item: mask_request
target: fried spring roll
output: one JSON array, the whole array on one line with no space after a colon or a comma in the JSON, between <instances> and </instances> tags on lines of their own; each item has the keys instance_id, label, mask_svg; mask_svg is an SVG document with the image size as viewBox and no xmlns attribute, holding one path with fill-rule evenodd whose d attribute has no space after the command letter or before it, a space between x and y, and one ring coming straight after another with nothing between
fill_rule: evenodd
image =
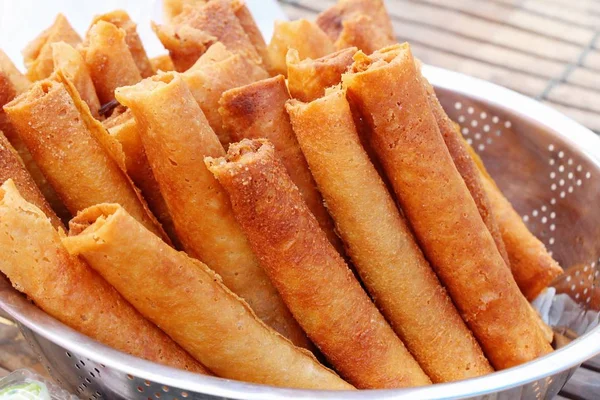
<instances>
[{"instance_id":1,"label":"fried spring roll","mask_svg":"<svg viewBox=\"0 0 600 400\"><path fill-rule=\"evenodd\" d=\"M110 135L116 139L121 145L125 158L126 171L134 183L141 191L144 198L147 202L150 209L164 228L172 242L180 248L171 216L148 161L141 139L138 125L129 109L118 116L107 119L104 124Z\"/></svg>"},{"instance_id":2,"label":"fried spring roll","mask_svg":"<svg viewBox=\"0 0 600 400\"><path fill-rule=\"evenodd\" d=\"M272 38L268 46L270 73L274 75L278 74L287 75L286 55L289 49L296 49L300 59L311 58L318 58L334 52L335 48L332 42L329 38L314 22L304 19L292 21L276 21Z\"/></svg>"},{"instance_id":3,"label":"fried spring roll","mask_svg":"<svg viewBox=\"0 0 600 400\"><path fill-rule=\"evenodd\" d=\"M151 65L154 71L161 71L166 72L175 70L175 67L171 58L167 53L163 55L157 56L150 59Z\"/></svg>"},{"instance_id":4,"label":"fried spring roll","mask_svg":"<svg viewBox=\"0 0 600 400\"><path fill-rule=\"evenodd\" d=\"M50 80L35 82L30 90L15 99L4 107L10 121L31 153L35 161L58 194L72 215L89 206L100 203L113 201L123 205L135 217L151 230L164 237L162 230L145 206L136 189L124 171L124 161L118 160L119 156L120 146L91 115L86 105L79 99L71 97L76 93L70 93L65 84Z\"/></svg>"},{"instance_id":5,"label":"fried spring roll","mask_svg":"<svg viewBox=\"0 0 600 400\"><path fill-rule=\"evenodd\" d=\"M297 347L260 321L246 303L226 288L219 277L204 264L172 249L140 224L119 205L100 205L85 210L71 222L70 236L63 241L71 254L79 254L147 318L158 325L187 351L217 375L226 378L285 387L348 390L353 388L318 362L311 353Z\"/></svg>"},{"instance_id":6,"label":"fried spring roll","mask_svg":"<svg viewBox=\"0 0 600 400\"><path fill-rule=\"evenodd\" d=\"M53 210L27 170L17 152L12 146L0 130L0 184L12 179L16 187L25 200L39 208L48 218L55 229L64 228L63 223Z\"/></svg>"},{"instance_id":7,"label":"fried spring roll","mask_svg":"<svg viewBox=\"0 0 600 400\"><path fill-rule=\"evenodd\" d=\"M101 104L106 104L114 99L114 92L116 88L137 83L143 79L126 42L126 32L113 24L100 20L90 27L86 39L86 45L82 50L86 62L88 66Z\"/></svg>"},{"instance_id":8,"label":"fried spring roll","mask_svg":"<svg viewBox=\"0 0 600 400\"><path fill-rule=\"evenodd\" d=\"M251 140L245 139L230 146L226 157L216 159L204 158L207 164L229 195L235 215L245 232L262 265L290 309L309 336L342 376L358 388L386 388L425 385L431 382L371 301L341 257L332 246L305 204L299 191L288 176L282 163L276 158L272 144L265 139Z\"/></svg>"},{"instance_id":9,"label":"fried spring roll","mask_svg":"<svg viewBox=\"0 0 600 400\"><path fill-rule=\"evenodd\" d=\"M452 121L445 112L436 95L433 87L424 76L419 76L426 91L429 105L437 122L438 127L458 171L461 175L475 202L482 218L493 238L499 251L507 266L511 266L502 237L488 197L484 189L482 181L477 166L470 155L466 143Z\"/></svg>"},{"instance_id":10,"label":"fried spring roll","mask_svg":"<svg viewBox=\"0 0 600 400\"><path fill-rule=\"evenodd\" d=\"M143 78L154 75L154 70L147 55L137 31L137 26L131 19L125 10L113 10L115 11L96 16L92 22L92 25L99 21L104 21L112 24L125 31L125 41L129 50L140 73Z\"/></svg>"},{"instance_id":11,"label":"fried spring roll","mask_svg":"<svg viewBox=\"0 0 600 400\"><path fill-rule=\"evenodd\" d=\"M50 76L54 69L54 65L51 44L58 42L64 42L74 46L78 45L81 41L81 37L72 27L66 18L63 14L58 14L53 24L47 29L43 31L40 35L27 45L23 52L25 64L28 70L27 77L32 81L44 79Z\"/></svg>"},{"instance_id":12,"label":"fried spring roll","mask_svg":"<svg viewBox=\"0 0 600 400\"><path fill-rule=\"evenodd\" d=\"M287 71L287 80L289 91L292 97L301 101L308 102L317 99L325 94L325 89L340 83L342 74L353 62L352 58L358 49L355 47L350 47L327 55L317 59L307 58L301 61L298 51L294 49L289 50L286 57Z\"/></svg>"},{"instance_id":13,"label":"fried spring roll","mask_svg":"<svg viewBox=\"0 0 600 400\"><path fill-rule=\"evenodd\" d=\"M185 72L188 73L206 68L210 65L220 62L224 61L229 58L233 56L234 54L228 50L222 43L216 42L208 48L208 50Z\"/></svg>"},{"instance_id":14,"label":"fried spring roll","mask_svg":"<svg viewBox=\"0 0 600 400\"><path fill-rule=\"evenodd\" d=\"M171 59L174 65L174 70L181 72L188 70L198 59L201 55L205 53L210 46L217 41L217 38L205 32L195 28L185 23L174 25L160 25L152 23L153 30L163 45L168 51Z\"/></svg>"},{"instance_id":15,"label":"fried spring roll","mask_svg":"<svg viewBox=\"0 0 600 400\"><path fill-rule=\"evenodd\" d=\"M178 368L208 375L207 370L164 333L141 315L107 282L76 256L71 256L61 243L61 236L41 210L21 197L13 181L9 180L0 187L0 242L3 252L0 262L0 271L8 276L14 287L28 296L45 312L74 329L115 349L152 361Z\"/></svg>"},{"instance_id":16,"label":"fried spring roll","mask_svg":"<svg viewBox=\"0 0 600 400\"><path fill-rule=\"evenodd\" d=\"M370 16L359 14L343 20L342 23L342 30L339 36L335 42L336 49L343 49L349 47L354 46L369 54L379 49L393 44L398 42L393 35L390 35L378 25L376 20Z\"/></svg>"},{"instance_id":17,"label":"fried spring roll","mask_svg":"<svg viewBox=\"0 0 600 400\"><path fill-rule=\"evenodd\" d=\"M204 4L209 0L163 0L163 11L165 19L169 23L174 21L172 20L182 13L185 7L195 7L195 6Z\"/></svg>"},{"instance_id":18,"label":"fried spring roll","mask_svg":"<svg viewBox=\"0 0 600 400\"><path fill-rule=\"evenodd\" d=\"M252 44L263 61L267 70L270 70L269 63L269 58L266 43L259 28L250 11L247 7L244 0L230 0L236 17Z\"/></svg>"},{"instance_id":19,"label":"fried spring roll","mask_svg":"<svg viewBox=\"0 0 600 400\"><path fill-rule=\"evenodd\" d=\"M285 108L285 102L290 99L284 76L278 76L227 91L221 97L219 111L223 119L223 127L227 129L233 142L237 142L245 138L252 139L265 138L270 140L294 183L299 189L309 209L317 219L321 228L326 232L329 240L342 254L343 248L340 240L334 231L333 223L329 214L323 204L323 200L317 188L300 147L290 124L290 120Z\"/></svg>"},{"instance_id":20,"label":"fried spring roll","mask_svg":"<svg viewBox=\"0 0 600 400\"><path fill-rule=\"evenodd\" d=\"M52 43L52 54L54 65L54 70L60 70L65 77L71 81L79 93L81 97L87 104L94 118L98 118L101 105L96 92L88 67L80 53L70 45L64 42Z\"/></svg>"},{"instance_id":21,"label":"fried spring roll","mask_svg":"<svg viewBox=\"0 0 600 400\"><path fill-rule=\"evenodd\" d=\"M224 283L228 288L248 302L259 318L296 344L305 347L309 346L308 340L288 310L259 264L233 214L226 194L203 163L202 156L223 156L225 151L181 77L175 73L166 73L145 80L135 86L122 88L117 91L119 101L129 107L140 126L140 133L149 162L171 214L178 237L187 253L205 262L223 278Z\"/></svg>"},{"instance_id":22,"label":"fried spring roll","mask_svg":"<svg viewBox=\"0 0 600 400\"><path fill-rule=\"evenodd\" d=\"M230 52L229 56L220 61L198 60L202 67L192 70L181 75L208 120L211 127L217 135L223 146L227 147L231 140L228 131L223 128L223 120L218 110L220 97L226 90L245 85L269 77L268 73L261 67L255 63L247 60L239 54L234 54ZM228 51L221 48L218 52ZM223 46L218 43L212 46Z\"/></svg>"},{"instance_id":23,"label":"fried spring roll","mask_svg":"<svg viewBox=\"0 0 600 400\"><path fill-rule=\"evenodd\" d=\"M441 285L415 240L406 222L399 212L386 187L362 146L354 124L350 108L343 91L335 88L324 97L307 104L295 100L288 102L287 108L298 140L352 260L364 283L380 309L411 353L434 383L455 381L494 372L481 349L461 318L445 290Z\"/></svg>"},{"instance_id":24,"label":"fried spring roll","mask_svg":"<svg viewBox=\"0 0 600 400\"><path fill-rule=\"evenodd\" d=\"M0 71L6 75L6 79L11 82L15 89L16 93L21 93L28 89L31 83L16 67L14 64L6 54L5 52L0 49Z\"/></svg>"},{"instance_id":25,"label":"fried spring roll","mask_svg":"<svg viewBox=\"0 0 600 400\"><path fill-rule=\"evenodd\" d=\"M523 363L552 351L503 259L448 151L428 103L427 95L420 79L409 46L404 44L399 54L389 62L357 53L351 72L343 75L342 79L350 97L371 127L371 142L383 166L406 216L425 254L493 366L499 370Z\"/></svg>"},{"instance_id":26,"label":"fried spring roll","mask_svg":"<svg viewBox=\"0 0 600 400\"><path fill-rule=\"evenodd\" d=\"M502 193L486 170L484 164L472 148L465 142L472 158L474 159L481 174L481 179L495 216L509 257L512 274L522 292L528 300L533 300L556 278L562 274L563 270L548 252L543 243L530 232L522 219Z\"/></svg>"}]
</instances>

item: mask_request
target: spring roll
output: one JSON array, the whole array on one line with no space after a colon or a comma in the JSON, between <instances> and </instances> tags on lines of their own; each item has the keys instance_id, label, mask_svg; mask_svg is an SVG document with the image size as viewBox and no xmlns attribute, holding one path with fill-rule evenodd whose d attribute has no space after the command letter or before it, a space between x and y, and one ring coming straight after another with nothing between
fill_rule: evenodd
<instances>
[{"instance_id":1,"label":"spring roll","mask_svg":"<svg viewBox=\"0 0 600 400\"><path fill-rule=\"evenodd\" d=\"M381 48L392 45L397 42L393 35L389 35L378 25L376 20L369 16L360 14L353 16L342 21L342 30L338 38L335 42L336 49L343 49L354 46L369 54Z\"/></svg>"},{"instance_id":2,"label":"spring roll","mask_svg":"<svg viewBox=\"0 0 600 400\"><path fill-rule=\"evenodd\" d=\"M101 105L114 100L114 90L119 87L134 84L140 81L142 77L126 42L126 32L113 24L100 20L90 27L86 39L86 44L82 51L96 89Z\"/></svg>"},{"instance_id":3,"label":"spring roll","mask_svg":"<svg viewBox=\"0 0 600 400\"><path fill-rule=\"evenodd\" d=\"M67 88L68 81L60 82L49 80L35 82L30 90L15 99L4 107L11 123L31 153L33 158L72 215L89 206L105 202L118 202L149 229L164 237L162 229L148 210L133 184L126 174L120 146L91 115L86 105L78 98L72 98L78 92L70 92Z\"/></svg>"},{"instance_id":4,"label":"spring roll","mask_svg":"<svg viewBox=\"0 0 600 400\"><path fill-rule=\"evenodd\" d=\"M371 142L383 166L406 216L425 254L469 327L473 332L494 368L504 369L526 362L552 351L497 248L492 236L482 220L476 205L452 159L429 106L426 92L423 86L408 44L404 44L398 55L390 61L357 53L351 71L343 75L342 79L350 97L371 128Z\"/></svg>"},{"instance_id":5,"label":"spring roll","mask_svg":"<svg viewBox=\"0 0 600 400\"><path fill-rule=\"evenodd\" d=\"M219 46L213 54L219 53L219 60L211 61L210 57L205 60L201 59L197 62L201 65L181 75L208 120L211 127L217 135L223 146L227 147L231 141L228 130L223 128L223 120L218 110L220 97L225 91L233 88L246 85L259 80L269 78L268 73L256 63L249 61L240 55L229 52L229 56L225 58L222 53L227 51L218 42L211 47Z\"/></svg>"},{"instance_id":6,"label":"spring roll","mask_svg":"<svg viewBox=\"0 0 600 400\"><path fill-rule=\"evenodd\" d=\"M163 55L157 56L150 59L151 65L154 71L161 71L166 72L175 70L175 67L171 58L167 53Z\"/></svg>"},{"instance_id":7,"label":"spring roll","mask_svg":"<svg viewBox=\"0 0 600 400\"><path fill-rule=\"evenodd\" d=\"M487 172L482 161L472 148L465 142L471 156L475 161L479 170L484 189L488 197L499 227L509 258L512 273L521 291L528 300L533 300L556 278L562 274L563 270L548 252L543 243L530 232L520 216L504 196L492 178Z\"/></svg>"},{"instance_id":8,"label":"spring roll","mask_svg":"<svg viewBox=\"0 0 600 400\"><path fill-rule=\"evenodd\" d=\"M31 83L16 67L9 57L7 56L5 52L0 49L0 71L6 75L6 79L11 82L15 89L16 93L21 93L27 90Z\"/></svg>"},{"instance_id":9,"label":"spring roll","mask_svg":"<svg viewBox=\"0 0 600 400\"><path fill-rule=\"evenodd\" d=\"M246 303L225 287L218 276L204 264L172 249L140 224L120 206L106 204L89 208L77 216L71 223L70 236L63 240L70 253L80 255L147 318L155 323L192 355L220 377L277 386L310 389L350 390L352 387L319 363L310 352L297 347L260 321Z\"/></svg>"},{"instance_id":10,"label":"spring roll","mask_svg":"<svg viewBox=\"0 0 600 400\"><path fill-rule=\"evenodd\" d=\"M114 10L114 11L99 15L94 18L92 22L92 25L99 21L104 21L112 24L125 31L125 41L136 65L140 73L143 78L154 75L154 70L147 55L137 31L137 26L131 19L125 10Z\"/></svg>"},{"instance_id":11,"label":"spring roll","mask_svg":"<svg viewBox=\"0 0 600 400\"><path fill-rule=\"evenodd\" d=\"M47 216L50 222L55 229L64 228L63 223L53 210L27 170L23 162L16 151L5 137L0 130L0 185L11 178L23 198L37 207Z\"/></svg>"},{"instance_id":12,"label":"spring roll","mask_svg":"<svg viewBox=\"0 0 600 400\"><path fill-rule=\"evenodd\" d=\"M80 53L70 45L64 42L52 43L52 54L54 65L54 70L60 70L65 77L71 81L79 93L82 99L86 102L94 118L99 118L99 110L101 105L96 92L88 67Z\"/></svg>"},{"instance_id":13,"label":"spring roll","mask_svg":"<svg viewBox=\"0 0 600 400\"><path fill-rule=\"evenodd\" d=\"M51 43L64 42L74 47L81 42L81 38L78 33L74 30L66 18L63 14L58 14L52 26L45 30L36 38L22 51L27 69L27 77L32 81L44 79L50 76L54 69L54 66Z\"/></svg>"},{"instance_id":14,"label":"spring roll","mask_svg":"<svg viewBox=\"0 0 600 400\"><path fill-rule=\"evenodd\" d=\"M291 126L289 117L285 109L285 103L290 97L286 86L285 79L282 75L226 91L221 97L219 111L223 119L223 127L229 131L232 141L236 142L246 138L252 139L265 138L270 140L294 183L299 189L309 209L317 219L321 228L326 232L330 241L339 251L343 252L343 248L340 240L334 231L333 222L323 203L322 199Z\"/></svg>"},{"instance_id":15,"label":"spring roll","mask_svg":"<svg viewBox=\"0 0 600 400\"><path fill-rule=\"evenodd\" d=\"M202 156L223 156L225 151L181 77L176 73L164 73L143 81L136 86L120 88L117 92L119 101L130 108L140 126L140 133L147 157L172 217L175 229L185 251L193 257L205 262L223 278L223 282L228 288L248 302L259 318L297 345L308 347L309 342L260 266L233 214L226 194L203 163Z\"/></svg>"},{"instance_id":16,"label":"spring roll","mask_svg":"<svg viewBox=\"0 0 600 400\"><path fill-rule=\"evenodd\" d=\"M258 54L263 61L264 65L267 70L270 70L268 52L266 43L258 26L250 11L246 5L244 0L230 0L236 17Z\"/></svg>"},{"instance_id":17,"label":"spring roll","mask_svg":"<svg viewBox=\"0 0 600 400\"><path fill-rule=\"evenodd\" d=\"M361 145L344 92L336 88L323 97L310 103L302 103L295 100L288 102L287 107L295 133L317 183L325 199L349 254L367 289L383 314L423 369L434 383L454 381L478 376L493 372L489 363L420 250L406 222L397 209L395 203Z\"/></svg>"},{"instance_id":18,"label":"spring roll","mask_svg":"<svg viewBox=\"0 0 600 400\"><path fill-rule=\"evenodd\" d=\"M110 135L116 139L121 145L125 159L126 171L134 183L140 190L150 209L162 225L167 234L176 247L180 248L171 216L149 163L142 143L138 125L129 109L123 113L105 120L103 124Z\"/></svg>"},{"instance_id":19,"label":"spring roll","mask_svg":"<svg viewBox=\"0 0 600 400\"><path fill-rule=\"evenodd\" d=\"M216 42L208 48L208 49L185 73L190 73L193 71L197 71L206 68L210 65L220 62L224 61L229 58L233 56L233 53L228 50L222 43Z\"/></svg>"},{"instance_id":20,"label":"spring roll","mask_svg":"<svg viewBox=\"0 0 600 400\"><path fill-rule=\"evenodd\" d=\"M309 102L317 99L325 94L325 89L340 83L342 74L353 62L352 58L358 49L355 47L350 47L327 55L317 59L308 58L301 60L298 51L294 49L289 50L286 57L287 71L287 80L289 91L292 97L305 102Z\"/></svg>"},{"instance_id":21,"label":"spring roll","mask_svg":"<svg viewBox=\"0 0 600 400\"><path fill-rule=\"evenodd\" d=\"M292 182L283 165L275 156L273 145L265 139L245 140L230 146L226 157L204 159L207 164L229 195L235 215L245 232L262 265L293 314L309 336L340 374L357 388L389 388L424 385L431 382L366 294L346 264L330 243L305 204L299 191Z\"/></svg>"},{"instance_id":22,"label":"spring roll","mask_svg":"<svg viewBox=\"0 0 600 400\"><path fill-rule=\"evenodd\" d=\"M208 374L207 370L164 333L140 314L107 282L76 256L71 256L61 243L61 236L41 210L23 198L11 179L0 186L0 245L4 251L0 261L0 271L6 275L16 289L24 293L48 314L81 333L123 352L166 365L199 373Z\"/></svg>"},{"instance_id":23,"label":"spring roll","mask_svg":"<svg viewBox=\"0 0 600 400\"><path fill-rule=\"evenodd\" d=\"M163 13L166 21L170 23L179 15L182 13L185 7L195 7L195 6L204 4L209 0L162 0L163 9Z\"/></svg>"},{"instance_id":24,"label":"spring roll","mask_svg":"<svg viewBox=\"0 0 600 400\"><path fill-rule=\"evenodd\" d=\"M268 46L270 73L274 75L278 74L287 75L286 55L289 49L296 49L301 60L307 58L318 58L336 51L333 43L328 37L314 22L304 19L300 19L293 21L276 21L272 38Z\"/></svg>"}]
</instances>

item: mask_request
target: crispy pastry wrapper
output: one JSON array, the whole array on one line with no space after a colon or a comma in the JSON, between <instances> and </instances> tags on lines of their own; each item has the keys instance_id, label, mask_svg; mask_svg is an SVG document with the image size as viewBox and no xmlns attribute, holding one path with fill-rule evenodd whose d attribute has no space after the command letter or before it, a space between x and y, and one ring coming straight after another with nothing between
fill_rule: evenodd
<instances>
[{"instance_id":1,"label":"crispy pastry wrapper","mask_svg":"<svg viewBox=\"0 0 600 400\"><path fill-rule=\"evenodd\" d=\"M475 161L481 175L482 182L498 224L509 257L511 270L514 277L522 292L528 300L533 300L556 278L564 272L548 252L543 243L530 232L522 219L502 193L486 170L484 164L472 148L465 142L471 156Z\"/></svg>"},{"instance_id":2,"label":"crispy pastry wrapper","mask_svg":"<svg viewBox=\"0 0 600 400\"><path fill-rule=\"evenodd\" d=\"M81 97L86 103L90 109L91 113L94 118L99 118L99 110L101 106L93 81L86 63L81 54L74 48L70 45L64 42L52 43L52 54L54 65L54 70L60 70L63 75L72 82Z\"/></svg>"},{"instance_id":3,"label":"crispy pastry wrapper","mask_svg":"<svg viewBox=\"0 0 600 400\"><path fill-rule=\"evenodd\" d=\"M4 108L12 124L30 151L35 161L72 215L89 206L109 201L119 202L147 227L162 237L166 236L129 178L126 173L124 157L120 146L92 116L86 104L82 101L73 85L60 72L57 76L62 82L47 80L36 82L29 91L16 98Z\"/></svg>"},{"instance_id":4,"label":"crispy pastry wrapper","mask_svg":"<svg viewBox=\"0 0 600 400\"><path fill-rule=\"evenodd\" d=\"M0 49L0 71L6 75L6 79L11 82L14 87L17 94L23 92L28 89L31 83L16 67L10 58L6 54L5 52Z\"/></svg>"},{"instance_id":5,"label":"crispy pastry wrapper","mask_svg":"<svg viewBox=\"0 0 600 400\"><path fill-rule=\"evenodd\" d=\"M248 302L259 318L298 345L308 347L309 342L260 266L243 232L234 217L227 195L203 163L203 156L221 156L226 153L181 76L173 72L155 76L131 87L120 88L117 92L118 100L129 107L136 119L149 163L160 188L172 217L177 235L187 253L206 263L222 277L226 286Z\"/></svg>"},{"instance_id":6,"label":"crispy pastry wrapper","mask_svg":"<svg viewBox=\"0 0 600 400\"><path fill-rule=\"evenodd\" d=\"M286 55L289 49L296 49L301 60L307 58L318 58L334 52L335 48L332 42L329 38L314 22L304 19L292 21L276 21L273 36L268 46L270 73L274 75L278 74L287 75Z\"/></svg>"},{"instance_id":7,"label":"crispy pastry wrapper","mask_svg":"<svg viewBox=\"0 0 600 400\"><path fill-rule=\"evenodd\" d=\"M313 341L343 377L359 388L386 388L425 385L431 382L373 304L341 257L332 246L305 204L299 191L288 175L283 165L276 157L273 145L265 139L251 140L245 139L230 146L226 157L205 159L206 163L230 196L234 212L262 265L295 317Z\"/></svg>"},{"instance_id":8,"label":"crispy pastry wrapper","mask_svg":"<svg viewBox=\"0 0 600 400\"><path fill-rule=\"evenodd\" d=\"M165 20L170 23L179 15L182 13L185 7L193 7L199 5L205 4L208 0L163 0L162 4L163 6L163 12Z\"/></svg>"},{"instance_id":9,"label":"crispy pastry wrapper","mask_svg":"<svg viewBox=\"0 0 600 400\"><path fill-rule=\"evenodd\" d=\"M362 147L344 91L334 88L323 97L308 103L291 100L287 106L296 135L323 196L336 223L337 229L345 243L349 254L367 289L383 314L424 370L435 383L461 380L494 372L480 347L467 327L421 251L406 221L400 214L384 183Z\"/></svg>"},{"instance_id":10,"label":"crispy pastry wrapper","mask_svg":"<svg viewBox=\"0 0 600 400\"><path fill-rule=\"evenodd\" d=\"M306 58L301 61L298 51L294 49L289 50L286 57L287 71L287 80L289 92L293 98L306 102L313 101L324 95L327 88L339 84L341 80L341 76L353 62L353 56L358 49L355 47L350 47L316 59Z\"/></svg>"},{"instance_id":11,"label":"crispy pastry wrapper","mask_svg":"<svg viewBox=\"0 0 600 400\"><path fill-rule=\"evenodd\" d=\"M157 56L150 59L151 65L154 71L161 71L166 72L175 70L175 65L174 67L173 61L169 55L170 54L162 54L164 55Z\"/></svg>"},{"instance_id":12,"label":"crispy pastry wrapper","mask_svg":"<svg viewBox=\"0 0 600 400\"><path fill-rule=\"evenodd\" d=\"M339 238L334 231L333 222L323 203L322 199L291 126L289 117L285 108L286 101L290 98L283 75L278 76L226 91L221 97L219 111L223 119L223 127L229 131L231 140L236 142L245 138L252 139L265 138L270 140L295 185L299 188L305 202L312 213L317 219L321 228L326 232L329 240L339 251L343 253L343 247Z\"/></svg>"},{"instance_id":13,"label":"crispy pastry wrapper","mask_svg":"<svg viewBox=\"0 0 600 400\"><path fill-rule=\"evenodd\" d=\"M371 128L371 142L383 166L406 216L424 252L467 324L473 332L491 363L497 369L503 369L532 360L552 350L498 250L492 236L483 221L475 203L452 159L435 120L408 44L404 44L399 54L390 61L378 56L370 57L358 52L351 71L341 77L350 97Z\"/></svg>"},{"instance_id":14,"label":"crispy pastry wrapper","mask_svg":"<svg viewBox=\"0 0 600 400\"><path fill-rule=\"evenodd\" d=\"M352 389L352 387L318 362L311 353L297 347L260 321L246 303L221 284L221 278L204 264L172 249L140 224L117 204L104 204L86 209L71 222L70 236L63 241L70 252L81 256L147 318L159 326L193 356L220 377L277 386L309 389Z\"/></svg>"},{"instance_id":15,"label":"crispy pastry wrapper","mask_svg":"<svg viewBox=\"0 0 600 400\"><path fill-rule=\"evenodd\" d=\"M81 49L87 64L100 101L103 105L115 99L114 92L118 87L135 84L143 78L126 41L126 31L109 22L100 19L88 29L85 46Z\"/></svg>"},{"instance_id":16,"label":"crispy pastry wrapper","mask_svg":"<svg viewBox=\"0 0 600 400\"><path fill-rule=\"evenodd\" d=\"M129 50L140 73L143 78L154 75L154 69L147 55L141 40L137 32L137 24L133 22L127 12L123 10L115 10L107 13L95 16L91 25L93 25L99 21L104 21L112 24L125 31L125 41Z\"/></svg>"},{"instance_id":17,"label":"crispy pastry wrapper","mask_svg":"<svg viewBox=\"0 0 600 400\"><path fill-rule=\"evenodd\" d=\"M27 76L31 81L35 81L47 78L51 75L54 69L54 65L51 44L58 42L65 42L74 47L81 43L81 38L78 33L74 30L66 18L63 14L58 14L53 24L27 45L27 47L22 51L27 69Z\"/></svg>"},{"instance_id":18,"label":"crispy pastry wrapper","mask_svg":"<svg viewBox=\"0 0 600 400\"><path fill-rule=\"evenodd\" d=\"M207 374L207 370L153 324L140 315L114 288L76 256L71 256L61 243L61 236L41 210L21 197L13 181L8 179L0 188L0 219L2 223L0 230L0 245L3 249L3 255L0 261L0 271L7 275L15 288L24 293L42 309L50 315L76 330L116 349L152 361L190 371Z\"/></svg>"},{"instance_id":19,"label":"crispy pastry wrapper","mask_svg":"<svg viewBox=\"0 0 600 400\"><path fill-rule=\"evenodd\" d=\"M339 36L335 42L336 49L344 49L351 46L356 47L369 54L381 48L392 45L397 42L393 35L390 35L378 26L376 20L370 16L359 14L346 19L342 20L342 30Z\"/></svg>"}]
</instances>

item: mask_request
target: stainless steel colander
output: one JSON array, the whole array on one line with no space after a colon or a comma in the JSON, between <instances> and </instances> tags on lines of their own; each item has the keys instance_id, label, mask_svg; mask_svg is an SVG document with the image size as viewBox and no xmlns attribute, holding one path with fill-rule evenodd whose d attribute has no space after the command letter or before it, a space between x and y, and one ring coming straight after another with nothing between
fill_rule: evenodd
<instances>
[{"instance_id":1,"label":"stainless steel colander","mask_svg":"<svg viewBox=\"0 0 600 400\"><path fill-rule=\"evenodd\" d=\"M592 132L552 109L511 91L483 81L438 68L424 67L423 71L435 87L442 103L452 118L460 123L465 136L483 158L490 172L533 232L543 241L566 271L547 292L533 303L556 330L577 337L574 341L549 355L524 365L476 379L411 389L346 392L327 392L281 389L198 375L155 364L115 351L72 330L39 310L13 289L5 279L0 278L0 306L18 322L24 335L52 376L65 387L85 399L113 398L178 400L197 399L298 399L302 398L345 399L439 399L461 398L484 399L551 399L556 395L577 367L586 360L600 353L600 330L597 311L600 306L600 216L597 203L600 193L600 139Z\"/></svg>"}]
</instances>

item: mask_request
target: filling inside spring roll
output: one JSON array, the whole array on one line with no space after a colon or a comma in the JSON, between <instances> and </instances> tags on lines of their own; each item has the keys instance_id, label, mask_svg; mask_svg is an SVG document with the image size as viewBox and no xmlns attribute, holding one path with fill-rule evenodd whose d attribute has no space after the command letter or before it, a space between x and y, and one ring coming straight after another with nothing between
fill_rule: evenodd
<instances>
[{"instance_id":1,"label":"filling inside spring roll","mask_svg":"<svg viewBox=\"0 0 600 400\"><path fill-rule=\"evenodd\" d=\"M228 290L221 282L221 278L202 263L174 250L142 226L121 207L113 204L93 207L82 212L72 221L70 236L63 241L71 253L80 255L146 317L158 325L186 350L220 377L277 386L310 389L348 390L353 388L321 364L308 352L297 347L260 321L245 302Z\"/></svg>"}]
</instances>

